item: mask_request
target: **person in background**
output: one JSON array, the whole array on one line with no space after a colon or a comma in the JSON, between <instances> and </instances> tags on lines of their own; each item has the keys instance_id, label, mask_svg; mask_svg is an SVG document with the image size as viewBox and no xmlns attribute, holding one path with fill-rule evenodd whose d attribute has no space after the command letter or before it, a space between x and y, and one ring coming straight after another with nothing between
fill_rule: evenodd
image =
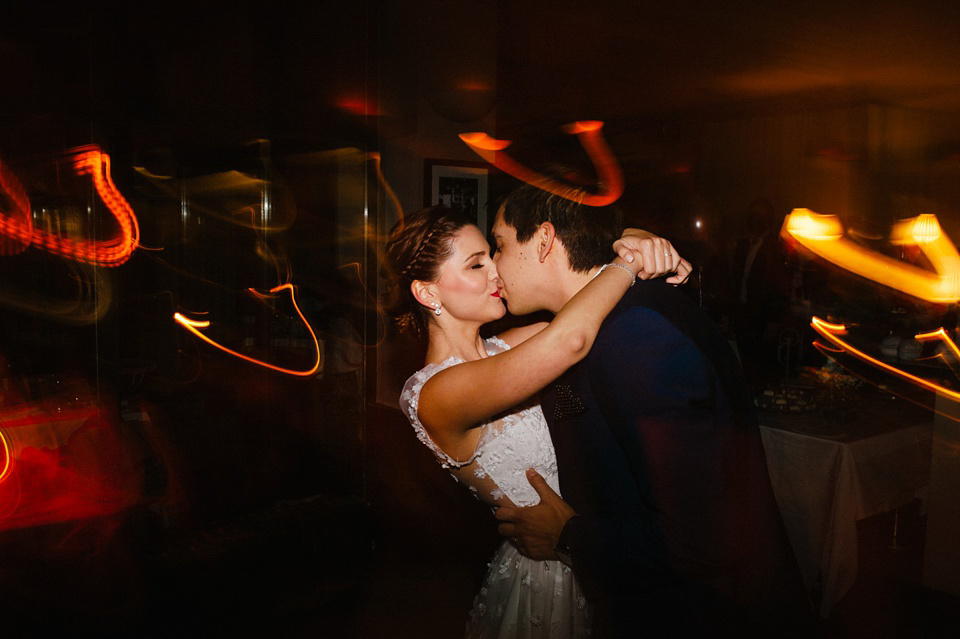
<instances>
[{"instance_id":1,"label":"person in background","mask_svg":"<svg viewBox=\"0 0 960 639\"><path fill-rule=\"evenodd\" d=\"M770 374L780 372L781 367L778 355L780 333L788 319L792 276L786 264L786 257L779 237L785 215L777 212L770 201L761 198L750 202L744 222L745 231L736 244L733 251L729 294L732 327L745 371L752 380L769 379Z\"/></svg>"}]
</instances>

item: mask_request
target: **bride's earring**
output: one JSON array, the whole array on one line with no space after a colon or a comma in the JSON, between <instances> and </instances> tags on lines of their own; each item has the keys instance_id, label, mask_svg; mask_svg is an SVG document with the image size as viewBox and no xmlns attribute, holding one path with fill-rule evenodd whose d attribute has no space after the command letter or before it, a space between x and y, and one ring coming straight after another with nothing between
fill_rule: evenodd
<instances>
[{"instance_id":1,"label":"bride's earring","mask_svg":"<svg viewBox=\"0 0 960 639\"><path fill-rule=\"evenodd\" d=\"M441 308L439 304L434 304L434 313L437 317L441 315Z\"/></svg>"}]
</instances>

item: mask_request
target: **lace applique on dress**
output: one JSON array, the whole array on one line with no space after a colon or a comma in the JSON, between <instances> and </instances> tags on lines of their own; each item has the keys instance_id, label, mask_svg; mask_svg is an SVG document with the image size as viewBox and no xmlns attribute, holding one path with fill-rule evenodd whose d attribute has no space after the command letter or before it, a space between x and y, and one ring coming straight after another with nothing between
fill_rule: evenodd
<instances>
[{"instance_id":1,"label":"lace applique on dress","mask_svg":"<svg viewBox=\"0 0 960 639\"><path fill-rule=\"evenodd\" d=\"M434 375L448 367L463 362L460 358L453 356L438 364L429 364L407 380L400 397L400 404L414 429L419 440L431 450L444 468L458 468L471 464L477 454L465 461L458 461L447 454L433 442L422 425L418 417L419 397L423 387Z\"/></svg>"},{"instance_id":2,"label":"lace applique on dress","mask_svg":"<svg viewBox=\"0 0 960 639\"><path fill-rule=\"evenodd\" d=\"M539 503L539 498L526 477L526 469L533 468L544 477L552 488L559 492L555 454L543 414L538 404L520 406L495 417L479 426L481 430L477 446L472 456L466 460L454 459L433 442L419 420L418 411L420 393L423 387L432 376L449 367L463 362L461 358L451 357L438 364L427 365L408 379L401 394L400 403L419 440L430 449L444 468L448 469L455 478L469 487L482 500L493 505L503 504L505 498L515 505L524 506ZM496 337L485 340L486 351L492 356L509 349L509 345Z\"/></svg>"}]
</instances>

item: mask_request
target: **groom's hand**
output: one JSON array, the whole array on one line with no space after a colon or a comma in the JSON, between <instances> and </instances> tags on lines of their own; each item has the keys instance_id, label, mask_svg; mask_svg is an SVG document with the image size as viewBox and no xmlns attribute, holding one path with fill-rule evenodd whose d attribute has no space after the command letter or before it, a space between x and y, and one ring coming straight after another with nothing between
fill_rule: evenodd
<instances>
[{"instance_id":1,"label":"groom's hand","mask_svg":"<svg viewBox=\"0 0 960 639\"><path fill-rule=\"evenodd\" d=\"M540 497L540 504L528 507L515 507L503 506L496 511L495 516L501 522L498 528L500 533L509 538L522 554L533 559L557 559L555 548L565 523L576 513L547 483L537 472L531 469L527 471L528 480Z\"/></svg>"}]
</instances>

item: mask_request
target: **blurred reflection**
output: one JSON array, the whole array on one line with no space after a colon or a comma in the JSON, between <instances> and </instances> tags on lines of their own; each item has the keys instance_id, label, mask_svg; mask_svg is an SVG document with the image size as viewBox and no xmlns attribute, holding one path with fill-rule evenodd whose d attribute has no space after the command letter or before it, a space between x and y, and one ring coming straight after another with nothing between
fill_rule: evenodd
<instances>
[{"instance_id":1,"label":"blurred reflection","mask_svg":"<svg viewBox=\"0 0 960 639\"><path fill-rule=\"evenodd\" d=\"M135 433L131 425L121 420L117 407L83 379L55 374L31 376L21 382L29 395L19 402L9 393L0 409L0 439L3 443L3 455L0 459L0 530L5 530L72 521L117 513L146 500L146 463L155 453L147 444L147 433Z\"/></svg>"},{"instance_id":2,"label":"blurred reflection","mask_svg":"<svg viewBox=\"0 0 960 639\"><path fill-rule=\"evenodd\" d=\"M29 253L0 259L0 303L11 309L67 325L86 325L93 324L104 317L109 310L113 301L113 285L100 266Z\"/></svg>"},{"instance_id":3,"label":"blurred reflection","mask_svg":"<svg viewBox=\"0 0 960 639\"><path fill-rule=\"evenodd\" d=\"M160 165L134 167L148 201L143 207L151 213L147 237L158 237L143 254L167 271L174 284L166 288L171 308L164 314L192 336L223 353L271 371L301 377L348 373L360 383L356 373L362 366L364 344L380 341L385 331L375 294L370 291L365 276L366 250L379 250L379 240L368 216L352 217L366 209L368 173L370 169L399 217L402 213L399 202L380 170L379 154L344 148L283 158L277 167L269 156L270 142L261 139L246 149L257 151L257 157L237 160L241 167L179 177L173 164L162 157ZM196 379L204 365L203 346L198 351L193 343L178 349L178 358L195 362L189 380ZM367 314L374 309L378 326L368 337ZM319 220L318 210L333 205L335 214Z\"/></svg>"},{"instance_id":4,"label":"blurred reflection","mask_svg":"<svg viewBox=\"0 0 960 639\"><path fill-rule=\"evenodd\" d=\"M289 229L296 220L296 209L287 190L277 188L276 177L273 182L236 170L231 170L183 179L155 174L143 167L138 166L133 169L160 192L174 198L186 197L189 201L185 204L193 215L211 216L234 225L267 233L276 233Z\"/></svg>"}]
</instances>

